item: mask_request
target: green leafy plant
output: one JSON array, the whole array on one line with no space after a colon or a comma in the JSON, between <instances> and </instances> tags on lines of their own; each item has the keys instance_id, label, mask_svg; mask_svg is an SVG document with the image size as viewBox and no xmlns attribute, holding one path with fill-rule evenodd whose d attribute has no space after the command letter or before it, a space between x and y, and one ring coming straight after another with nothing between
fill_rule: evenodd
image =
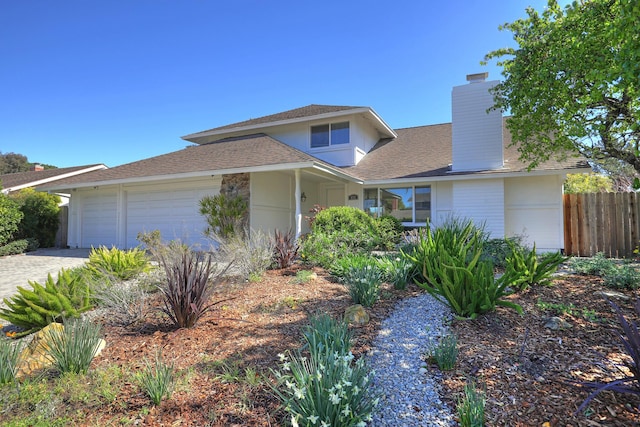
<instances>
[{"instance_id":1,"label":"green leafy plant","mask_svg":"<svg viewBox=\"0 0 640 427\"><path fill-rule=\"evenodd\" d=\"M19 239L21 240L16 240L9 243L0 247L0 256L4 256L20 254L27 252L29 247L29 241L26 239Z\"/></svg>"},{"instance_id":2,"label":"green leafy plant","mask_svg":"<svg viewBox=\"0 0 640 427\"><path fill-rule=\"evenodd\" d=\"M12 240L15 233L18 231L19 225L24 215L20 210L19 205L13 200L3 193L0 193L0 246L4 246Z\"/></svg>"},{"instance_id":3,"label":"green leafy plant","mask_svg":"<svg viewBox=\"0 0 640 427\"><path fill-rule=\"evenodd\" d=\"M218 301L214 303L209 302L212 290L209 280L213 283L226 272L226 268L220 267L218 263L213 263L210 254L198 253L180 246L179 254L160 254L160 263L166 275L166 281L157 286L162 294L163 304L162 310L178 328L192 328L200 318L215 305L223 301Z\"/></svg>"},{"instance_id":4,"label":"green leafy plant","mask_svg":"<svg viewBox=\"0 0 640 427\"><path fill-rule=\"evenodd\" d=\"M199 203L199 211L206 219L208 226L205 232L208 235L218 236L224 239L230 238L236 235L243 233L245 227L248 210L248 203L242 196L231 196L224 194L219 194L214 196L206 196L201 199Z\"/></svg>"},{"instance_id":5,"label":"green leafy plant","mask_svg":"<svg viewBox=\"0 0 640 427\"><path fill-rule=\"evenodd\" d=\"M290 229L287 233L283 233L278 230L275 230L274 241L274 251L273 260L277 268L283 269L291 266L298 255L299 246L294 232Z\"/></svg>"},{"instance_id":6,"label":"green leafy plant","mask_svg":"<svg viewBox=\"0 0 640 427\"><path fill-rule=\"evenodd\" d=\"M352 299L355 304L360 304L366 307L372 307L378 300L380 296L380 287L382 280L382 276L380 271L374 262L363 267L351 267L346 270L342 280L347 288Z\"/></svg>"},{"instance_id":7,"label":"green leafy plant","mask_svg":"<svg viewBox=\"0 0 640 427\"><path fill-rule=\"evenodd\" d=\"M450 307L458 316L472 318L480 314L494 310L497 305L512 308L522 314L522 309L518 304L501 299L508 294L507 288L509 284L507 275L495 280L492 263L481 260L482 252L482 245L486 235L470 221L454 221L449 226L432 231L429 227L421 233L419 242L411 254L405 254L419 272L417 276L425 281L417 284L437 299Z\"/></svg>"},{"instance_id":8,"label":"green leafy plant","mask_svg":"<svg viewBox=\"0 0 640 427\"><path fill-rule=\"evenodd\" d=\"M584 258L574 257L569 262L571 268L578 274L604 276L615 268L615 263L611 260L605 257L603 253L599 252L593 257Z\"/></svg>"},{"instance_id":9,"label":"green leafy plant","mask_svg":"<svg viewBox=\"0 0 640 427\"><path fill-rule=\"evenodd\" d=\"M37 191L32 188L25 188L9 196L17 202L23 215L16 237L24 239L29 238L36 239L42 247L52 247L55 243L55 238L59 225L60 197L54 194Z\"/></svg>"},{"instance_id":10,"label":"green leafy plant","mask_svg":"<svg viewBox=\"0 0 640 427\"><path fill-rule=\"evenodd\" d=\"M496 268L505 268L507 264L507 258L511 255L514 249L523 251L525 249L522 243L523 238L519 235L514 237L502 238L496 238L490 239L483 243L483 252L482 259L490 261Z\"/></svg>"},{"instance_id":11,"label":"green leafy plant","mask_svg":"<svg viewBox=\"0 0 640 427\"><path fill-rule=\"evenodd\" d=\"M350 268L363 268L369 265L374 265L376 259L369 254L363 253L351 253L339 258L334 261L328 271L334 276L341 279Z\"/></svg>"},{"instance_id":12,"label":"green leafy plant","mask_svg":"<svg viewBox=\"0 0 640 427\"><path fill-rule=\"evenodd\" d=\"M345 322L336 320L325 313L316 315L310 318L310 324L304 329L303 334L306 341L305 347L311 352L311 357L317 360L322 360L322 358L327 356L326 353L335 353L342 356L348 354L351 348L352 334L348 328L348 326Z\"/></svg>"},{"instance_id":13,"label":"green leafy plant","mask_svg":"<svg viewBox=\"0 0 640 427\"><path fill-rule=\"evenodd\" d=\"M0 338L0 385L10 383L14 381L18 366L20 362L20 357L23 346L21 343L14 343L4 338Z\"/></svg>"},{"instance_id":14,"label":"green leafy plant","mask_svg":"<svg viewBox=\"0 0 640 427\"><path fill-rule=\"evenodd\" d=\"M604 275L604 282L605 286L618 289L623 289L636 290L640 285L640 272L633 266L625 264L606 271Z\"/></svg>"},{"instance_id":15,"label":"green leafy plant","mask_svg":"<svg viewBox=\"0 0 640 427\"><path fill-rule=\"evenodd\" d=\"M393 250L400 241L404 228L400 220L390 215L383 215L380 217L375 219L374 223L377 233L377 238L376 247L382 250Z\"/></svg>"},{"instance_id":16,"label":"green leafy plant","mask_svg":"<svg viewBox=\"0 0 640 427\"><path fill-rule=\"evenodd\" d=\"M389 264L385 274L388 281L393 284L394 288L398 290L405 290L410 280L412 269L413 271L413 264L407 259L403 257L398 257L394 258L390 258L388 262Z\"/></svg>"},{"instance_id":17,"label":"green leafy plant","mask_svg":"<svg viewBox=\"0 0 640 427\"><path fill-rule=\"evenodd\" d=\"M50 329L46 337L49 347L48 353L57 371L61 373L69 373L83 374L88 371L89 367L99 348L101 340L101 329L100 325L92 323L87 319L69 319L65 323L63 328L59 329L54 328Z\"/></svg>"},{"instance_id":18,"label":"green leafy plant","mask_svg":"<svg viewBox=\"0 0 640 427\"><path fill-rule=\"evenodd\" d=\"M53 322L61 322L66 319L79 317L82 312L89 310L92 306L90 302L90 292L82 276L69 270L62 269L58 274L56 282L49 274L44 286L36 282L29 282L32 291L18 286L17 293L9 299L4 299L6 307L0 307L0 317L23 329L16 337L24 336L37 331Z\"/></svg>"},{"instance_id":19,"label":"green leafy plant","mask_svg":"<svg viewBox=\"0 0 640 427\"><path fill-rule=\"evenodd\" d=\"M550 284L552 275L557 269L560 264L568 259L558 252L546 256L540 259L536 252L536 245L530 250L519 247L510 242L509 245L512 250L511 254L506 258L506 268L505 275L513 286L522 291L535 284L544 285Z\"/></svg>"},{"instance_id":20,"label":"green leafy plant","mask_svg":"<svg viewBox=\"0 0 640 427\"><path fill-rule=\"evenodd\" d=\"M296 274L295 278L292 282L299 284L308 283L312 278L318 276L313 271L309 270L299 270Z\"/></svg>"},{"instance_id":21,"label":"green leafy plant","mask_svg":"<svg viewBox=\"0 0 640 427\"><path fill-rule=\"evenodd\" d=\"M136 248L125 251L119 249L115 247L109 249L101 245L99 248L92 248L87 265L89 270L99 276L112 277L121 280L128 280L150 269L149 260L144 250Z\"/></svg>"},{"instance_id":22,"label":"green leafy plant","mask_svg":"<svg viewBox=\"0 0 640 427\"><path fill-rule=\"evenodd\" d=\"M146 360L144 369L137 375L140 385L155 405L160 405L163 399L171 396L173 388L175 384L175 369L173 365L164 362L161 352L157 351L153 362Z\"/></svg>"},{"instance_id":23,"label":"green leafy plant","mask_svg":"<svg viewBox=\"0 0 640 427\"><path fill-rule=\"evenodd\" d=\"M451 333L442 337L439 343L434 348L431 353L431 357L435 360L440 370L445 371L451 371L455 366L458 354L457 337Z\"/></svg>"},{"instance_id":24,"label":"green leafy plant","mask_svg":"<svg viewBox=\"0 0 640 427\"><path fill-rule=\"evenodd\" d=\"M464 388L464 393L461 399L458 400L457 410L459 418L459 423L461 427L484 427L485 423L485 394L477 390L475 385L473 384L466 384Z\"/></svg>"},{"instance_id":25,"label":"green leafy plant","mask_svg":"<svg viewBox=\"0 0 640 427\"><path fill-rule=\"evenodd\" d=\"M608 300L609 303L616 313L620 328L613 331L619 338L630 359L626 364L632 375L608 382L582 382L576 383L580 386L594 390L585 400L575 412L578 413L585 409L591 401L600 393L604 391L613 391L619 393L632 394L640 397L640 333L636 322L629 322L616 304ZM637 300L634 305L636 315L640 316L640 300Z\"/></svg>"}]
</instances>

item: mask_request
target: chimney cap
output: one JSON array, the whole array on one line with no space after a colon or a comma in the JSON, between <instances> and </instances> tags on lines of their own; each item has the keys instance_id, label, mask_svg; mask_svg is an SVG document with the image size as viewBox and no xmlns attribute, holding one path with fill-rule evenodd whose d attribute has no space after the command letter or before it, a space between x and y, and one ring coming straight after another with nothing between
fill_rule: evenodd
<instances>
[{"instance_id":1,"label":"chimney cap","mask_svg":"<svg viewBox=\"0 0 640 427\"><path fill-rule=\"evenodd\" d=\"M465 79L471 83L476 83L485 81L488 76L489 72L482 72L484 73L468 74Z\"/></svg>"}]
</instances>

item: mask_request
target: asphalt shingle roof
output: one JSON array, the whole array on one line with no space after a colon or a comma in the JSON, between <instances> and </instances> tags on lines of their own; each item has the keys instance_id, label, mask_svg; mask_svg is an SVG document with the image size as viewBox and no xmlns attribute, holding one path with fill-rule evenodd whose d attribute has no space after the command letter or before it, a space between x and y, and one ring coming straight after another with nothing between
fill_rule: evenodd
<instances>
[{"instance_id":1,"label":"asphalt shingle roof","mask_svg":"<svg viewBox=\"0 0 640 427\"><path fill-rule=\"evenodd\" d=\"M91 164L93 165L76 166L74 167L47 169L40 171L30 171L7 174L0 175L0 183L4 189L28 184L39 181L74 172L79 171L101 165L99 164Z\"/></svg>"},{"instance_id":2,"label":"asphalt shingle roof","mask_svg":"<svg viewBox=\"0 0 640 427\"><path fill-rule=\"evenodd\" d=\"M395 130L398 136L394 139L381 140L374 147L356 166L344 168L344 172L363 180L378 180L446 176L454 175L449 170L449 166L452 162L452 128L451 123L415 127ZM481 173L515 172L526 171L527 165L519 160L519 153L516 146L511 147L511 136L506 126L507 117L503 121L504 169L497 171L486 171ZM569 157L563 161L550 160L540 165L536 170L558 170L589 167L584 157ZM469 174L469 172L459 172L458 174Z\"/></svg>"},{"instance_id":3,"label":"asphalt shingle roof","mask_svg":"<svg viewBox=\"0 0 640 427\"><path fill-rule=\"evenodd\" d=\"M275 165L289 163L299 163L312 162L321 163L329 167L334 167L262 133L239 137L229 138L206 144L189 146L181 150L115 167L86 174L79 177L72 177L55 183L56 187L81 183L103 182L146 177L232 169L240 169L261 166Z\"/></svg>"}]
</instances>

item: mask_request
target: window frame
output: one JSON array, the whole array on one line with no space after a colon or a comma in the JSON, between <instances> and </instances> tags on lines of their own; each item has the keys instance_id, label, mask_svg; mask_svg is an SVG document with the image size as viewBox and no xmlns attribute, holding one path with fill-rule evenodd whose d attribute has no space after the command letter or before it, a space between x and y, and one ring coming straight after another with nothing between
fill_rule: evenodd
<instances>
[{"instance_id":1,"label":"window frame","mask_svg":"<svg viewBox=\"0 0 640 427\"><path fill-rule=\"evenodd\" d=\"M324 149L328 148L344 146L348 146L351 142L351 125L350 121L343 121L339 122L333 122L311 125L310 124L309 131L309 145L310 149ZM328 144L324 145L314 146L313 143L314 128L324 127L328 125ZM346 124L347 136L347 141L343 142L333 143L333 126L344 125Z\"/></svg>"},{"instance_id":2,"label":"window frame","mask_svg":"<svg viewBox=\"0 0 640 427\"><path fill-rule=\"evenodd\" d=\"M363 205L363 207L368 214L378 217L386 213L381 209L382 205L382 201L381 194L383 190L394 189L401 189L406 188L411 190L413 202L412 203L412 221L408 222L402 221L403 226L426 226L426 224L432 221L433 215L432 203L433 201L433 188L432 184L404 185L400 183L397 185L389 185L378 187L365 188L363 193L369 190L376 190L376 205L372 207L372 208L376 208L376 212L372 213L370 209L371 207L367 207ZM416 219L416 194L416 188L429 188L429 208L428 210L429 214L426 222L417 222ZM368 199L363 196L363 203Z\"/></svg>"}]
</instances>

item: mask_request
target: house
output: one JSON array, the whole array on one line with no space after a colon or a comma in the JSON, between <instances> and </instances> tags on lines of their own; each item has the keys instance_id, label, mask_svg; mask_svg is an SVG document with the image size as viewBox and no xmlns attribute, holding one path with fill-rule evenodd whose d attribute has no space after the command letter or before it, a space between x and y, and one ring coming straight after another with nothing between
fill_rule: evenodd
<instances>
[{"instance_id":1,"label":"house","mask_svg":"<svg viewBox=\"0 0 640 427\"><path fill-rule=\"evenodd\" d=\"M103 164L98 164L61 168L46 169L42 166L37 164L32 167L30 171L5 174L0 175L0 192L7 194L26 188L38 188L45 185L50 185L55 182L61 180L71 177L108 168Z\"/></svg>"},{"instance_id":2,"label":"house","mask_svg":"<svg viewBox=\"0 0 640 427\"><path fill-rule=\"evenodd\" d=\"M85 247L104 245L127 248L136 246L138 232L159 229L165 238L180 238L192 244L208 244L202 233L207 223L198 212L198 202L203 196L221 193L242 195L249 201L249 221L252 228L294 230L299 235L307 231L303 216L316 204L324 206L347 205L363 209L373 215L388 214L396 216L407 226L438 225L450 214L473 218L495 237L520 235L541 249L555 250L563 247L562 187L565 174L590 170L583 158L570 157L563 161L548 161L530 172L518 158L517 148L513 146L500 111L487 111L493 104L488 90L498 82L486 80L487 73L466 76L470 83L452 88L452 123L393 129L371 107L312 105L194 133L182 138L195 144L178 151L66 179L48 186L47 190L71 193L68 242L70 246Z\"/></svg>"}]
</instances>

